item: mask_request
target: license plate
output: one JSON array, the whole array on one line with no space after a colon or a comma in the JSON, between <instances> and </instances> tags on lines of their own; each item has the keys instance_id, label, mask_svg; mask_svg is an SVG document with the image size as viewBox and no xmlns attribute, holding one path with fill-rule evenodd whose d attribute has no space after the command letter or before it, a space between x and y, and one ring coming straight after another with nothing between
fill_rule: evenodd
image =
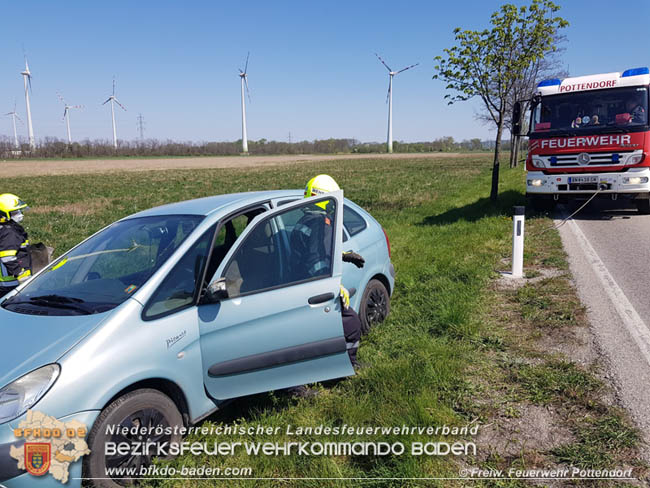
<instances>
[{"instance_id":1,"label":"license plate","mask_svg":"<svg viewBox=\"0 0 650 488\"><path fill-rule=\"evenodd\" d=\"M575 177L569 177L569 184L576 183L598 183L598 176L579 176Z\"/></svg>"}]
</instances>

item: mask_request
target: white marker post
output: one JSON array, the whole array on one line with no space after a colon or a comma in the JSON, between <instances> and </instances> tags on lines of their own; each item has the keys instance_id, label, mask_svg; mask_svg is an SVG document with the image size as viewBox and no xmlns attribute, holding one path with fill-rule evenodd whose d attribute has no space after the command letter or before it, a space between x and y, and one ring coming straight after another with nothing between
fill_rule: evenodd
<instances>
[{"instance_id":1,"label":"white marker post","mask_svg":"<svg viewBox=\"0 0 650 488\"><path fill-rule=\"evenodd\" d=\"M523 278L523 262L524 242L525 206L514 206L513 227L512 270L512 278Z\"/></svg>"}]
</instances>

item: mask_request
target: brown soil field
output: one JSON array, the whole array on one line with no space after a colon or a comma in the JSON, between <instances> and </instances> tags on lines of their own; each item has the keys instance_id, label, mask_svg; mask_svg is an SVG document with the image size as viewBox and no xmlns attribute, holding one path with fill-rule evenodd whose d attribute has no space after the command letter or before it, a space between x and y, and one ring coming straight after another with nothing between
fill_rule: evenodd
<instances>
[{"instance_id":1,"label":"brown soil field","mask_svg":"<svg viewBox=\"0 0 650 488\"><path fill-rule=\"evenodd\" d=\"M229 168L238 168L295 164L310 162L340 160L369 159L432 159L464 157L489 154L486 153L400 153L398 154L351 154L329 155L293 155L259 156L190 157L185 158L117 159L73 160L4 160L0 161L4 174L15 176L30 176L72 174L81 174L132 171L144 171L178 169Z\"/></svg>"}]
</instances>

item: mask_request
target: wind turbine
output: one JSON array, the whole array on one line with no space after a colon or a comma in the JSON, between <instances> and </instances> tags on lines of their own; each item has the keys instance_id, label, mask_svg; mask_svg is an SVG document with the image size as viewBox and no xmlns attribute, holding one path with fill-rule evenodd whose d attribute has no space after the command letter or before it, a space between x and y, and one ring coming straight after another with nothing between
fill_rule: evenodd
<instances>
[{"instance_id":1,"label":"wind turbine","mask_svg":"<svg viewBox=\"0 0 650 488\"><path fill-rule=\"evenodd\" d=\"M72 109L79 109L83 108L83 105L79 105L71 106L66 103L63 97L59 94L56 94L60 100L64 105L64 111L63 118L66 122L67 126L67 131L68 143L71 144L71 138L70 125L69 116L70 118L69 111Z\"/></svg>"},{"instance_id":2,"label":"wind turbine","mask_svg":"<svg viewBox=\"0 0 650 488\"><path fill-rule=\"evenodd\" d=\"M239 74L241 81L241 97L242 119L242 151L244 154L248 154L248 146L247 137L246 120L245 101L244 84L250 101L250 94L247 81L247 69L250 51L247 56L244 70L239 69Z\"/></svg>"},{"instance_id":3,"label":"wind turbine","mask_svg":"<svg viewBox=\"0 0 650 488\"><path fill-rule=\"evenodd\" d=\"M14 110L11 112L4 114L6 116L11 116L12 118L13 123L14 141L14 145L16 150L20 149L19 148L16 125L16 119L18 119L22 124L22 121L16 112L16 101L14 105Z\"/></svg>"},{"instance_id":4,"label":"wind turbine","mask_svg":"<svg viewBox=\"0 0 650 488\"><path fill-rule=\"evenodd\" d=\"M392 87L393 77L398 74L419 65L419 63L406 67L398 71L393 71L376 52L375 54L382 64L388 69L389 73L389 83L387 97L387 101L389 106L388 115L388 126L387 145L387 149L388 153L393 153L392 121Z\"/></svg>"},{"instance_id":5,"label":"wind turbine","mask_svg":"<svg viewBox=\"0 0 650 488\"><path fill-rule=\"evenodd\" d=\"M110 101L111 103L112 124L113 134L113 144L115 149L117 149L117 145L116 128L115 119L114 104L116 103L126 112L126 108L119 102L115 96L115 78L113 78L113 86L112 95L101 105L104 105Z\"/></svg>"},{"instance_id":6,"label":"wind turbine","mask_svg":"<svg viewBox=\"0 0 650 488\"><path fill-rule=\"evenodd\" d=\"M35 143L33 129L32 124L30 102L29 95L29 91L31 91L31 73L29 69L27 59L25 55L25 70L21 74L24 79L24 84L26 104L28 135L30 149L33 150L35 149Z\"/></svg>"}]
</instances>

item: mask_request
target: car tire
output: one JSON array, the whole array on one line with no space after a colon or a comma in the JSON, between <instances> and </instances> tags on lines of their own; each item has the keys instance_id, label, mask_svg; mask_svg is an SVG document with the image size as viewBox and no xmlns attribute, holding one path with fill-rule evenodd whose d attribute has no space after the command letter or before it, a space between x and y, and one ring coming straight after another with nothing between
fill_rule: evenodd
<instances>
[{"instance_id":1,"label":"car tire","mask_svg":"<svg viewBox=\"0 0 650 488\"><path fill-rule=\"evenodd\" d=\"M360 310L359 314L362 326L362 334L367 334L371 327L379 323L383 322L390 312L390 295L385 285L379 279L371 279L365 289L361 299Z\"/></svg>"},{"instance_id":2,"label":"car tire","mask_svg":"<svg viewBox=\"0 0 650 488\"><path fill-rule=\"evenodd\" d=\"M106 471L109 467L134 467L139 470L141 466L151 466L153 456L147 456L127 457L120 462L124 456L105 456L105 442L164 442L175 443L180 442L182 438L181 434L171 435L157 435L154 431L151 435L137 436L109 435L106 431L108 426L124 426L155 427L159 425L166 427L183 426L183 419L177 407L171 399L159 391L152 389L139 389L128 393L109 404L101 413L95 422L88 437L88 444L91 454L85 458L83 467L84 477L93 479L93 486L104 488L113 488L132 485L136 478L110 479Z\"/></svg>"},{"instance_id":3,"label":"car tire","mask_svg":"<svg viewBox=\"0 0 650 488\"><path fill-rule=\"evenodd\" d=\"M638 199L640 200L636 200L636 205L639 213L645 215L650 214L650 200L648 199Z\"/></svg>"}]
</instances>

